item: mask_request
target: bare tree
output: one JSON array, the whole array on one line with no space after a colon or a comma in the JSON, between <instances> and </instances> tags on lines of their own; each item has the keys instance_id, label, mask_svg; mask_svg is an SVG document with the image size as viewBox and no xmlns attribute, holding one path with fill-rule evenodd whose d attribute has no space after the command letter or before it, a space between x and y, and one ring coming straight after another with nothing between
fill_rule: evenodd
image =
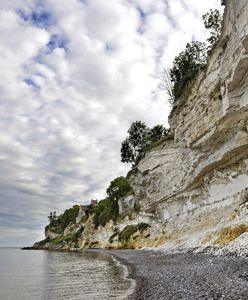
<instances>
[{"instance_id":1,"label":"bare tree","mask_svg":"<svg viewBox=\"0 0 248 300\"><path fill-rule=\"evenodd\" d=\"M171 79L170 73L168 69L163 69L161 76L161 82L159 88L162 90L166 91L166 92L169 97L169 99L168 99L170 104L173 105L175 101L175 99L173 91L173 85Z\"/></svg>"}]
</instances>

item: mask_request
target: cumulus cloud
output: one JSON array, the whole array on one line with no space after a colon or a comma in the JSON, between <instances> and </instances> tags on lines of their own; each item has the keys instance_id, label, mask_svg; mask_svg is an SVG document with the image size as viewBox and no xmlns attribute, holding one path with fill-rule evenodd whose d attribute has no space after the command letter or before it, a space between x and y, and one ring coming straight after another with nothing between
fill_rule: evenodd
<instances>
[{"instance_id":1,"label":"cumulus cloud","mask_svg":"<svg viewBox=\"0 0 248 300\"><path fill-rule=\"evenodd\" d=\"M202 26L201 15L210 8L219 6L218 1L150 0L112 0L108 1L94 0L82 1L76 0L12 1L2 0L0 4L0 64L1 70L0 93L0 161L1 217L0 226L1 230L0 245L30 243L42 237L42 232L49 211L61 212L75 203L86 203L92 198L103 198L109 182L117 176L126 174L130 167L120 163L120 145L131 123L136 120L143 120L150 126L163 123L167 127L167 117L170 110L165 95L159 92L160 73L163 68L170 65L175 55L183 49L187 41L194 39L203 40L207 34Z\"/></svg>"}]
</instances>

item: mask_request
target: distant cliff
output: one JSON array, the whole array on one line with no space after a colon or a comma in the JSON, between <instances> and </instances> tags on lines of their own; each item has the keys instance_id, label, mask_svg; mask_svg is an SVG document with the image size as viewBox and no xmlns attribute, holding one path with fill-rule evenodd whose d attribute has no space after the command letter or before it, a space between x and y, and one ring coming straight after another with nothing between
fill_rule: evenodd
<instances>
[{"instance_id":1,"label":"distant cliff","mask_svg":"<svg viewBox=\"0 0 248 300\"><path fill-rule=\"evenodd\" d=\"M68 249L86 247L136 248L147 247L160 247L166 250L179 250L192 248L205 249L209 246L219 250L227 249L242 253L247 253L248 239L248 18L248 2L244 0L228 0L226 4L222 34L220 39L209 59L207 69L198 76L192 90L182 96L175 104L169 117L170 129L174 137L149 151L134 169L129 173L128 180L134 192L119 199L119 216L118 220L108 222L105 226L96 227L93 223L94 213L78 222L72 222L59 233L55 233L52 228L47 228L46 235L47 239L35 245L36 247Z\"/></svg>"}]
</instances>

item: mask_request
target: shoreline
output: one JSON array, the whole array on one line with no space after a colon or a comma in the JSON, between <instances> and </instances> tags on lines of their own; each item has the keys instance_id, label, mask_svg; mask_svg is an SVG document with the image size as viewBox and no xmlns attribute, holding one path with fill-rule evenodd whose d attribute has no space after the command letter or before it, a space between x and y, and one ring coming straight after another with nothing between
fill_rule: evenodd
<instances>
[{"instance_id":1,"label":"shoreline","mask_svg":"<svg viewBox=\"0 0 248 300\"><path fill-rule=\"evenodd\" d=\"M248 257L224 255L217 256L210 253L196 253L192 252L176 253L168 253L154 249L133 250L129 249L72 249L70 250L61 250L64 252L80 252L85 251L108 255L124 269L124 273L125 279L130 280L130 286L126 293L116 299L141 300L159 300L172 300L185 299L189 300L204 299L232 299L243 300L247 299L248 291Z\"/></svg>"},{"instance_id":2,"label":"shoreline","mask_svg":"<svg viewBox=\"0 0 248 300\"><path fill-rule=\"evenodd\" d=\"M128 278L134 279L136 283L133 293L123 299L138 300L150 300L155 299L172 300L185 299L189 300L204 299L247 299L248 291L248 259L241 257L235 257L215 256L207 254L185 254L180 253L170 254L163 253L151 250L119 250L95 249L89 251L95 251L111 255L122 265L125 265L128 271Z\"/></svg>"}]
</instances>

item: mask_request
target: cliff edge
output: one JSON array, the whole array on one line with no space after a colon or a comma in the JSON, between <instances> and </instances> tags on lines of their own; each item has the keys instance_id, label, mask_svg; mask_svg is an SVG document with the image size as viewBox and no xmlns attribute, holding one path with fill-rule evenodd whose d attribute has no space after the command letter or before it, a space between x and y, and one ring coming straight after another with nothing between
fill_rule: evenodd
<instances>
[{"instance_id":1,"label":"cliff edge","mask_svg":"<svg viewBox=\"0 0 248 300\"><path fill-rule=\"evenodd\" d=\"M46 240L34 245L38 248L66 249L91 247L114 248L129 248L158 247L163 250L174 251L193 249L197 251L233 252L237 254L248 255L248 107L248 2L244 0L228 0L226 4L221 38L209 58L207 68L197 78L191 90L184 94L175 104L169 117L170 128L174 138L167 141L149 151L127 177L134 192L119 199L119 210L122 216L116 222L110 221L104 226L94 227L92 215L69 224L64 231L56 235L51 227L46 230Z\"/></svg>"}]
</instances>

